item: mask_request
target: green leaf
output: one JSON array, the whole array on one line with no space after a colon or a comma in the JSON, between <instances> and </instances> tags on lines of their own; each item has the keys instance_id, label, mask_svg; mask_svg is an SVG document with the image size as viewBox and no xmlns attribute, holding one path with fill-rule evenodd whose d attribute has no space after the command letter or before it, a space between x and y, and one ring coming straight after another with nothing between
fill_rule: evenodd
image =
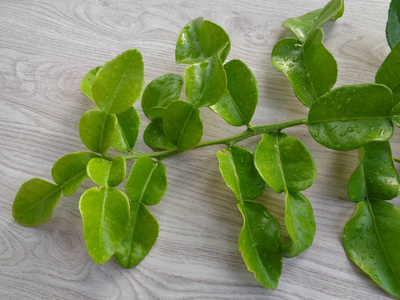
<instances>
[{"instance_id":1,"label":"green leaf","mask_svg":"<svg viewBox=\"0 0 400 300\"><path fill-rule=\"evenodd\" d=\"M167 105L174 100L178 100L180 95L183 84L183 80L182 76L173 74L167 74L162 76L155 79L149 83L144 91L141 103L142 107L144 113L149 119L154 120L158 118L162 119Z\"/></svg>"},{"instance_id":2,"label":"green leaf","mask_svg":"<svg viewBox=\"0 0 400 300\"><path fill-rule=\"evenodd\" d=\"M117 119L117 123L113 141L112 146L115 149L121 152L128 153L132 151L136 143L136 142L140 128L141 122L139 115L134 107L130 107L127 111L116 115Z\"/></svg>"},{"instance_id":3,"label":"green leaf","mask_svg":"<svg viewBox=\"0 0 400 300\"><path fill-rule=\"evenodd\" d=\"M263 193L265 189L265 181L262 179L254 165L254 157L252 153L246 149L236 146L231 146L225 149L225 154L218 150L217 156L219 163L219 168L226 184L234 193L238 200L251 200L255 199Z\"/></svg>"},{"instance_id":4,"label":"green leaf","mask_svg":"<svg viewBox=\"0 0 400 300\"><path fill-rule=\"evenodd\" d=\"M133 167L125 186L126 193L132 202L142 202L148 205L154 205L160 202L167 188L166 170L164 164L160 161L155 162L151 158L143 156L138 158Z\"/></svg>"},{"instance_id":5,"label":"green leaf","mask_svg":"<svg viewBox=\"0 0 400 300\"><path fill-rule=\"evenodd\" d=\"M243 216L244 224L239 236L239 249L246 264L249 271L254 273L257 280L265 287L271 289L275 289L278 285L278 281L281 274L282 264L282 259L280 237L280 224L272 214L260 203L253 201L243 201L242 203L238 203L238 207Z\"/></svg>"},{"instance_id":6,"label":"green leaf","mask_svg":"<svg viewBox=\"0 0 400 300\"><path fill-rule=\"evenodd\" d=\"M181 151L186 151L195 148L201 140L203 132L203 126L200 115L200 110L195 108L192 104L181 100L175 100L168 105L166 111L163 122L163 129L166 137L171 142Z\"/></svg>"},{"instance_id":7,"label":"green leaf","mask_svg":"<svg viewBox=\"0 0 400 300\"><path fill-rule=\"evenodd\" d=\"M25 182L20 188L15 198L12 209L14 219L18 224L26 226L37 226L46 223L51 217L55 207L61 196L62 190L59 186L38 178L34 178Z\"/></svg>"},{"instance_id":8,"label":"green leaf","mask_svg":"<svg viewBox=\"0 0 400 300\"><path fill-rule=\"evenodd\" d=\"M386 37L389 45L393 50L400 40L400 1L398 0L392 0L390 4L388 19L386 27Z\"/></svg>"},{"instance_id":9,"label":"green leaf","mask_svg":"<svg viewBox=\"0 0 400 300\"><path fill-rule=\"evenodd\" d=\"M144 204L139 202L131 202L130 214L131 216L127 232L118 250L114 255L115 258L120 265L125 268L131 268L137 265L147 256L157 239L159 231L159 226L157 221L154 217L148 210Z\"/></svg>"},{"instance_id":10,"label":"green leaf","mask_svg":"<svg viewBox=\"0 0 400 300\"><path fill-rule=\"evenodd\" d=\"M254 159L256 167L262 177L271 188L279 194L285 191L296 192L304 190L310 187L316 179L316 168L312 156L302 142L284 133L271 133L269 134L263 134L262 140L255 149Z\"/></svg>"},{"instance_id":11,"label":"green leaf","mask_svg":"<svg viewBox=\"0 0 400 300\"><path fill-rule=\"evenodd\" d=\"M100 186L108 186L113 187L117 186L124 180L126 173L126 162L124 157L120 156L114 159L113 161L109 161L102 158L94 158L88 163L87 168L87 173L88 175L94 183Z\"/></svg>"},{"instance_id":12,"label":"green leaf","mask_svg":"<svg viewBox=\"0 0 400 300\"><path fill-rule=\"evenodd\" d=\"M393 109L391 113L391 118L394 123L399 127L400 127L400 103L396 105Z\"/></svg>"},{"instance_id":13,"label":"green leaf","mask_svg":"<svg viewBox=\"0 0 400 300\"><path fill-rule=\"evenodd\" d=\"M282 245L283 255L287 257L293 257L298 255L311 246L315 235L316 228L313 211L311 204L305 196L300 193L294 193L290 192L286 194L285 207L285 224L289 235L291 239L289 243Z\"/></svg>"},{"instance_id":14,"label":"green leaf","mask_svg":"<svg viewBox=\"0 0 400 300\"><path fill-rule=\"evenodd\" d=\"M107 187L101 187L100 189L94 188L89 189L81 196L79 208L82 215L83 229L83 233L88 253L97 264L104 264L117 250L124 237L128 227L130 215L129 203L125 194L113 188Z\"/></svg>"},{"instance_id":15,"label":"green leaf","mask_svg":"<svg viewBox=\"0 0 400 300\"><path fill-rule=\"evenodd\" d=\"M389 118L392 106L392 93L387 87L379 84L363 84L357 85L343 86L335 89L321 97L310 109L308 117L309 131L314 139L319 143L329 148L343 151L356 149L371 141L384 141L390 139L393 133L393 125Z\"/></svg>"},{"instance_id":16,"label":"green leaf","mask_svg":"<svg viewBox=\"0 0 400 300\"><path fill-rule=\"evenodd\" d=\"M224 67L227 78L227 90L222 98L215 104L209 107L210 109L217 113L229 124L235 126L240 126L249 124L256 108L258 101L258 90L257 81L254 75L248 66L243 62L237 59L229 61Z\"/></svg>"},{"instance_id":17,"label":"green leaf","mask_svg":"<svg viewBox=\"0 0 400 300\"><path fill-rule=\"evenodd\" d=\"M79 126L79 134L82 141L85 146L91 150L95 152L104 154L111 146L113 142L116 127L117 123L117 119L115 115L109 114L99 110L92 110L85 112L80 121Z\"/></svg>"},{"instance_id":18,"label":"green leaf","mask_svg":"<svg viewBox=\"0 0 400 300\"><path fill-rule=\"evenodd\" d=\"M398 174L394 165L389 141L384 142L374 142L366 144L364 147L359 149L360 164L349 180L348 191L349 199L356 202L367 199L374 199L389 200L397 197L400 191L400 183Z\"/></svg>"},{"instance_id":19,"label":"green leaf","mask_svg":"<svg viewBox=\"0 0 400 300\"><path fill-rule=\"evenodd\" d=\"M293 38L289 38L283 39L276 44L271 55L271 60L274 67L285 73L292 85L296 96L303 104L309 107L320 97L329 91L335 84L337 77L337 65L335 60L331 53L322 44L324 36L322 29L318 28L310 32L309 36L303 45Z\"/></svg>"},{"instance_id":20,"label":"green leaf","mask_svg":"<svg viewBox=\"0 0 400 300\"><path fill-rule=\"evenodd\" d=\"M86 168L89 161L93 158L98 157L98 155L92 153L84 152L74 152L66 155L57 160L52 169L52 177L56 184L60 186L63 190L64 196L69 196L73 194L81 184L88 176L86 172Z\"/></svg>"},{"instance_id":21,"label":"green leaf","mask_svg":"<svg viewBox=\"0 0 400 300\"><path fill-rule=\"evenodd\" d=\"M230 42L229 37L225 31L221 27L214 23L206 20L204 21L202 17L200 17L189 22L180 32L177 41L175 53L176 61L178 63L188 63L188 64L200 62L218 53L222 48L223 50L220 56L222 62L225 60L229 53L230 49Z\"/></svg>"},{"instance_id":22,"label":"green leaf","mask_svg":"<svg viewBox=\"0 0 400 300\"><path fill-rule=\"evenodd\" d=\"M136 50L128 50L122 53L105 64L99 69L92 86L92 93L95 103L104 111L108 113L119 114L129 109L141 96L144 86L144 70L142 58L140 52Z\"/></svg>"},{"instance_id":23,"label":"green leaf","mask_svg":"<svg viewBox=\"0 0 400 300\"><path fill-rule=\"evenodd\" d=\"M176 148L176 146L170 142L164 134L162 121L153 121L149 123L144 132L143 137L144 142L150 147L154 149L171 149Z\"/></svg>"},{"instance_id":24,"label":"green leaf","mask_svg":"<svg viewBox=\"0 0 400 300\"><path fill-rule=\"evenodd\" d=\"M384 61L378 71L375 78L376 83L380 83L385 85L391 89L393 93L394 105L397 105L400 101L400 66L399 68L400 62L400 45L395 46L390 53Z\"/></svg>"},{"instance_id":25,"label":"green leaf","mask_svg":"<svg viewBox=\"0 0 400 300\"><path fill-rule=\"evenodd\" d=\"M227 87L227 80L224 68L218 56L215 55L199 63L193 64L189 66L185 69L186 95L188 99L196 108L201 107L206 107L215 104L221 99L225 92Z\"/></svg>"},{"instance_id":26,"label":"green leaf","mask_svg":"<svg viewBox=\"0 0 400 300\"><path fill-rule=\"evenodd\" d=\"M340 18L343 14L344 10L344 0L332 0L326 4L324 8L320 9L310 12L298 17L291 18L285 21L282 25L293 31L293 32L299 40L299 41L304 42L307 38L308 35L312 30L321 26L328 21L332 19L336 19Z\"/></svg>"},{"instance_id":27,"label":"green leaf","mask_svg":"<svg viewBox=\"0 0 400 300\"><path fill-rule=\"evenodd\" d=\"M345 226L343 238L343 245L348 257L380 286L390 294L396 297L400 297L400 209L393 205L381 200L374 201L362 201L358 203L356 213Z\"/></svg>"},{"instance_id":28,"label":"green leaf","mask_svg":"<svg viewBox=\"0 0 400 300\"><path fill-rule=\"evenodd\" d=\"M102 66L99 66L89 71L80 82L80 88L82 92L92 100L95 100L93 99L92 90L92 86L98 71L101 67Z\"/></svg>"}]
</instances>

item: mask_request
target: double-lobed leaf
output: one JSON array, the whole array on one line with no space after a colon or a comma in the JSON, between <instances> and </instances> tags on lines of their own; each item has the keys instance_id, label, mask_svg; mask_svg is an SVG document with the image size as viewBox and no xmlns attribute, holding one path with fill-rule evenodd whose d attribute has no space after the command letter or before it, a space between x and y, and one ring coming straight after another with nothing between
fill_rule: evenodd
<instances>
[{"instance_id":1,"label":"double-lobed leaf","mask_svg":"<svg viewBox=\"0 0 400 300\"><path fill-rule=\"evenodd\" d=\"M240 60L236 59L230 61L223 66L227 77L227 89L221 99L215 104L209 107L210 109L218 114L229 124L235 126L240 126L249 124L254 113L258 102L258 91L257 80L249 67L243 62Z\"/></svg>"},{"instance_id":2,"label":"double-lobed leaf","mask_svg":"<svg viewBox=\"0 0 400 300\"><path fill-rule=\"evenodd\" d=\"M399 127L400 127L400 103L396 105L393 109L391 113L391 118L394 123Z\"/></svg>"},{"instance_id":3,"label":"double-lobed leaf","mask_svg":"<svg viewBox=\"0 0 400 300\"><path fill-rule=\"evenodd\" d=\"M93 158L87 165L87 173L88 175L94 183L100 186L106 186L113 187L117 186L124 180L126 173L126 162L124 156L120 156L111 161L101 158Z\"/></svg>"},{"instance_id":4,"label":"double-lobed leaf","mask_svg":"<svg viewBox=\"0 0 400 300\"><path fill-rule=\"evenodd\" d=\"M130 107L129 109L122 113L115 115L117 119L117 123L116 125L115 132L112 145L113 148L121 152L128 153L132 151L136 143L137 138L139 133L141 122L139 115L134 107Z\"/></svg>"},{"instance_id":5,"label":"double-lobed leaf","mask_svg":"<svg viewBox=\"0 0 400 300\"><path fill-rule=\"evenodd\" d=\"M165 134L163 129L163 125L162 121L157 120L149 123L149 124L146 128L143 134L143 139L146 144L150 147L154 149L172 149L177 147L174 144L169 141Z\"/></svg>"},{"instance_id":6,"label":"double-lobed leaf","mask_svg":"<svg viewBox=\"0 0 400 300\"><path fill-rule=\"evenodd\" d=\"M400 1L398 0L392 0L390 4L390 6L388 15L388 19L386 27L386 35L387 41L389 45L392 49L399 43L400 39Z\"/></svg>"},{"instance_id":7,"label":"double-lobed leaf","mask_svg":"<svg viewBox=\"0 0 400 300\"><path fill-rule=\"evenodd\" d=\"M201 17L193 20L186 24L180 32L178 36L175 53L176 63L186 63L191 64L200 62L219 53L222 62L224 62L230 51L230 42L229 37L225 31L218 25L212 22L205 20Z\"/></svg>"},{"instance_id":8,"label":"double-lobed leaf","mask_svg":"<svg viewBox=\"0 0 400 300\"><path fill-rule=\"evenodd\" d=\"M93 97L92 90L93 83L98 72L101 67L102 66L99 66L89 71L80 82L80 88L82 92L92 100L94 101Z\"/></svg>"},{"instance_id":9,"label":"double-lobed leaf","mask_svg":"<svg viewBox=\"0 0 400 300\"><path fill-rule=\"evenodd\" d=\"M392 94L389 88L383 85L377 84L362 84L358 85L343 86L335 89L324 95L311 107L308 117L308 129L313 138L319 143L329 148L343 151L356 149L371 141L385 141L391 138L393 131L393 125L390 119L391 112L393 105Z\"/></svg>"}]
</instances>

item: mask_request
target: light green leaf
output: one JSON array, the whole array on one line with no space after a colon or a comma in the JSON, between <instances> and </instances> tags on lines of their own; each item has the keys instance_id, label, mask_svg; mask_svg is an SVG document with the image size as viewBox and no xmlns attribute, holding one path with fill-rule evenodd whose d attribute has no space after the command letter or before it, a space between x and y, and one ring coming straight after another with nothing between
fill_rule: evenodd
<instances>
[{"instance_id":1,"label":"light green leaf","mask_svg":"<svg viewBox=\"0 0 400 300\"><path fill-rule=\"evenodd\" d=\"M373 201L362 201L358 203L356 213L345 226L343 238L343 245L348 257L380 286L390 294L396 297L400 297L400 209L393 205L381 200Z\"/></svg>"},{"instance_id":2,"label":"light green leaf","mask_svg":"<svg viewBox=\"0 0 400 300\"><path fill-rule=\"evenodd\" d=\"M323 96L311 107L308 117L309 131L314 139L319 143L329 148L343 151L356 149L371 141L386 141L393 135L393 125L389 118L393 103L391 91L385 86L378 84L362 84L358 85L343 86L333 90Z\"/></svg>"},{"instance_id":3,"label":"light green leaf","mask_svg":"<svg viewBox=\"0 0 400 300\"><path fill-rule=\"evenodd\" d=\"M400 101L400 45L395 46L390 53L384 61L378 71L375 78L376 83L380 83L385 85L391 89L393 93L394 105L397 105Z\"/></svg>"},{"instance_id":4,"label":"light green leaf","mask_svg":"<svg viewBox=\"0 0 400 300\"><path fill-rule=\"evenodd\" d=\"M12 209L14 219L18 224L26 226L37 226L46 223L51 217L55 207L61 196L62 190L59 186L38 178L34 178L25 182L20 188L15 198Z\"/></svg>"},{"instance_id":5,"label":"light green leaf","mask_svg":"<svg viewBox=\"0 0 400 300\"><path fill-rule=\"evenodd\" d=\"M206 20L204 21L202 17L190 21L180 32L177 41L175 53L176 61L178 63L188 63L188 64L200 62L218 53L222 48L223 50L220 56L222 62L225 60L229 53L230 49L230 42L229 37L221 27L214 23Z\"/></svg>"},{"instance_id":6,"label":"light green leaf","mask_svg":"<svg viewBox=\"0 0 400 300\"><path fill-rule=\"evenodd\" d=\"M152 121L146 128L143 135L143 139L146 144L150 147L154 149L171 149L176 148L176 146L170 142L164 134L162 121Z\"/></svg>"},{"instance_id":7,"label":"light green leaf","mask_svg":"<svg viewBox=\"0 0 400 300\"><path fill-rule=\"evenodd\" d=\"M58 184L62 189L65 196L69 196L73 194L81 184L88 176L86 172L86 168L88 163L91 159L99 156L95 154L86 152L74 152L66 155L57 160L52 169L52 177L56 184Z\"/></svg>"},{"instance_id":8,"label":"light green leaf","mask_svg":"<svg viewBox=\"0 0 400 300\"><path fill-rule=\"evenodd\" d=\"M175 100L168 105L166 111L163 122L163 129L166 137L171 142L181 151L189 150L197 146L201 140L203 132L203 126L200 115L200 110L195 108L191 103L180 100Z\"/></svg>"},{"instance_id":9,"label":"light green leaf","mask_svg":"<svg viewBox=\"0 0 400 300\"><path fill-rule=\"evenodd\" d=\"M248 66L242 61L236 59L230 61L226 64L224 66L227 78L227 90L222 98L215 104L209 108L218 114L229 124L235 126L240 126L249 124L253 115L258 102L258 90L257 81L254 75Z\"/></svg>"},{"instance_id":10,"label":"light green leaf","mask_svg":"<svg viewBox=\"0 0 400 300\"><path fill-rule=\"evenodd\" d=\"M119 114L129 109L141 96L144 86L144 70L142 58L140 52L136 50L127 50L114 58L105 64L99 69L92 86L92 93L95 103L104 111L108 113Z\"/></svg>"},{"instance_id":11,"label":"light green leaf","mask_svg":"<svg viewBox=\"0 0 400 300\"><path fill-rule=\"evenodd\" d=\"M196 108L201 107L206 107L215 104L221 99L225 92L227 87L227 80L224 68L220 60L217 55L215 55L199 63L193 64L189 66L185 69L186 95L188 99Z\"/></svg>"},{"instance_id":12,"label":"light green leaf","mask_svg":"<svg viewBox=\"0 0 400 300\"><path fill-rule=\"evenodd\" d=\"M101 187L100 189L94 188L89 189L81 196L79 208L82 215L83 229L83 233L88 253L97 264L104 264L116 252L125 235L128 228L130 213L129 203L125 194L113 188L107 187Z\"/></svg>"},{"instance_id":13,"label":"light green leaf","mask_svg":"<svg viewBox=\"0 0 400 300\"><path fill-rule=\"evenodd\" d=\"M289 243L282 245L283 255L287 257L293 257L298 255L311 246L315 235L316 227L313 211L311 204L305 196L300 193L294 193L290 192L286 194L285 207L285 222L286 228L291 239Z\"/></svg>"},{"instance_id":14,"label":"light green leaf","mask_svg":"<svg viewBox=\"0 0 400 300\"><path fill-rule=\"evenodd\" d=\"M148 205L154 205L160 202L167 188L166 170L164 164L160 161L153 161L151 158L143 156L138 158L133 167L125 186L126 193L132 202L142 202Z\"/></svg>"},{"instance_id":15,"label":"light green leaf","mask_svg":"<svg viewBox=\"0 0 400 300\"><path fill-rule=\"evenodd\" d=\"M292 85L296 96L305 106L310 107L320 97L329 91L335 84L337 77L337 65L335 60L331 53L322 44L324 36L322 29L318 28L311 31L303 46L296 39L290 38L283 39L276 44L271 55L271 60L274 67L285 73Z\"/></svg>"},{"instance_id":16,"label":"light green leaf","mask_svg":"<svg viewBox=\"0 0 400 300\"><path fill-rule=\"evenodd\" d=\"M290 136L284 133L272 133L268 134L263 134L262 140L255 149L254 159L256 167L262 177L271 188L279 194L285 191L296 192L304 190L310 187L316 179L316 168L312 157L308 150L301 141Z\"/></svg>"},{"instance_id":17,"label":"light green leaf","mask_svg":"<svg viewBox=\"0 0 400 300\"><path fill-rule=\"evenodd\" d=\"M94 158L88 163L87 168L87 173L88 175L94 183L100 186L108 186L113 187L117 186L124 180L126 173L126 162L124 157L120 156L114 159L113 161L109 161L102 158Z\"/></svg>"},{"instance_id":18,"label":"light green leaf","mask_svg":"<svg viewBox=\"0 0 400 300\"><path fill-rule=\"evenodd\" d=\"M125 268L131 268L139 264L146 256L150 251L157 239L159 230L159 226L157 221L154 217L148 210L144 204L139 202L131 202L130 213L131 216L127 232L118 250L114 255L115 258L120 265Z\"/></svg>"},{"instance_id":19,"label":"light green leaf","mask_svg":"<svg viewBox=\"0 0 400 300\"><path fill-rule=\"evenodd\" d=\"M158 118L162 119L167 105L174 100L178 100L180 95L183 84L183 80L182 76L177 75L173 74L167 74L162 76L155 79L149 83L144 91L141 103L142 107L144 113L149 119L154 120Z\"/></svg>"},{"instance_id":20,"label":"light green leaf","mask_svg":"<svg viewBox=\"0 0 400 300\"><path fill-rule=\"evenodd\" d=\"M272 214L260 203L253 201L243 201L242 203L238 203L238 207L243 216L244 224L239 236L239 249L246 264L249 271L254 273L257 280L265 287L271 289L275 289L278 285L278 281L281 274L282 264L282 260L280 236L280 224Z\"/></svg>"},{"instance_id":21,"label":"light green leaf","mask_svg":"<svg viewBox=\"0 0 400 300\"><path fill-rule=\"evenodd\" d=\"M386 27L386 35L387 41L389 45L393 50L400 40L400 1L398 0L392 0L390 4L388 19Z\"/></svg>"},{"instance_id":22,"label":"light green leaf","mask_svg":"<svg viewBox=\"0 0 400 300\"><path fill-rule=\"evenodd\" d=\"M98 71L101 67L102 66L99 66L89 71L80 82L80 88L82 92L92 100L93 100L92 90L92 86Z\"/></svg>"},{"instance_id":23,"label":"light green leaf","mask_svg":"<svg viewBox=\"0 0 400 300\"><path fill-rule=\"evenodd\" d=\"M80 121L79 126L79 134L82 141L85 146L91 150L95 152L104 154L111 146L113 142L116 127L117 123L117 119L115 115L109 114L99 110L92 110L85 112Z\"/></svg>"},{"instance_id":24,"label":"light green leaf","mask_svg":"<svg viewBox=\"0 0 400 300\"><path fill-rule=\"evenodd\" d=\"M265 189L265 181L262 179L254 165L254 157L252 153L246 149L236 146L227 147L224 154L220 151L217 152L217 157L219 161L219 168L223 178L228 187L233 191L238 200L251 200L255 199L263 193Z\"/></svg>"},{"instance_id":25,"label":"light green leaf","mask_svg":"<svg viewBox=\"0 0 400 300\"><path fill-rule=\"evenodd\" d=\"M135 108L131 107L126 111L122 113L116 115L117 119L117 123L113 141L112 147L117 150L121 152L128 153L132 151L136 143L136 142L140 128L141 122L140 117Z\"/></svg>"}]
</instances>

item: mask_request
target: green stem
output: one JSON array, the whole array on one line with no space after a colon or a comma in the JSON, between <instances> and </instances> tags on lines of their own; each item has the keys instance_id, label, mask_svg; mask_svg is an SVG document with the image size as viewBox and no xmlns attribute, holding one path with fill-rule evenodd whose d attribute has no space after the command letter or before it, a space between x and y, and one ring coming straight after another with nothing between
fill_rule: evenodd
<instances>
[{"instance_id":1,"label":"green stem","mask_svg":"<svg viewBox=\"0 0 400 300\"><path fill-rule=\"evenodd\" d=\"M267 133L281 130L286 128L304 124L307 124L307 118L303 118L290 121L273 124L254 126L250 127L245 131L236 135L231 136L226 138L208 141L203 141L198 144L194 149L200 148L213 145L220 145L222 144L228 146L233 145L241 141L249 138L263 133ZM132 159L136 159L142 156L148 156L148 157L161 159L183 152L176 149L167 150L155 152L142 153L138 152L133 152L132 154L125 156L126 160Z\"/></svg>"}]
</instances>

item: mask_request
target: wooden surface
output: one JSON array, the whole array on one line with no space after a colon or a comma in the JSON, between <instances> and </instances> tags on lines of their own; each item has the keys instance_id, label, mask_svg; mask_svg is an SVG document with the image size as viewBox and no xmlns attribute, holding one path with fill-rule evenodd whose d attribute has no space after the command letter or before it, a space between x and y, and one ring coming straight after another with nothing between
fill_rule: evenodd
<instances>
[{"instance_id":1,"label":"wooden surface","mask_svg":"<svg viewBox=\"0 0 400 300\"><path fill-rule=\"evenodd\" d=\"M357 165L356 152L339 153L325 149L312 140L304 126L286 131L304 142L313 154L318 170L316 183L305 194L313 204L317 226L317 231L313 246L298 257L285 260L279 286L275 291L264 289L247 270L237 249L237 238L243 223L233 193L225 186L219 172L215 152L223 148L215 146L185 153L165 160L169 183L168 190L162 203L149 209L159 221L160 231L158 241L149 255L138 267L128 270L122 269L112 260L103 265L96 265L86 253L78 204L82 192L93 185L88 181L71 197L61 199L52 218L47 224L34 228L22 227L13 221L11 210L14 197L22 183L33 177L51 180L50 171L54 162L66 153L86 150L80 141L77 129L81 115L95 105L79 91L79 82L88 70L102 64L124 50L135 47L143 53L146 83L166 73L183 73L184 66L174 64L174 49L178 31L189 21L199 16L220 24L231 37L232 49L228 59L241 58L252 68L259 82L259 104L252 123L258 125L306 117L307 109L297 101L285 76L271 65L269 57L274 44L289 33L280 25L284 20L324 6L325 0L188 1L46 0L39 1L0 0L0 245L0 299L294 299L392 299L348 260L343 250L341 238L344 225L354 212L355 204L347 201L346 190L347 180ZM376 70L389 52L384 33L389 0L347 0L345 15L336 22L330 22L325 26L326 36L325 44L338 61L339 75L337 86L354 83L373 82ZM205 140L230 135L243 130L226 125L218 116L207 110L203 110ZM283 196L267 190L260 200L282 221L284 207ZM392 143L394 154L400 156L398 132ZM259 139L253 138L241 144L253 150ZM140 140L137 145L137 151L150 151ZM148 123L137 103L144 125ZM400 204L399 197L391 203Z\"/></svg>"}]
</instances>

